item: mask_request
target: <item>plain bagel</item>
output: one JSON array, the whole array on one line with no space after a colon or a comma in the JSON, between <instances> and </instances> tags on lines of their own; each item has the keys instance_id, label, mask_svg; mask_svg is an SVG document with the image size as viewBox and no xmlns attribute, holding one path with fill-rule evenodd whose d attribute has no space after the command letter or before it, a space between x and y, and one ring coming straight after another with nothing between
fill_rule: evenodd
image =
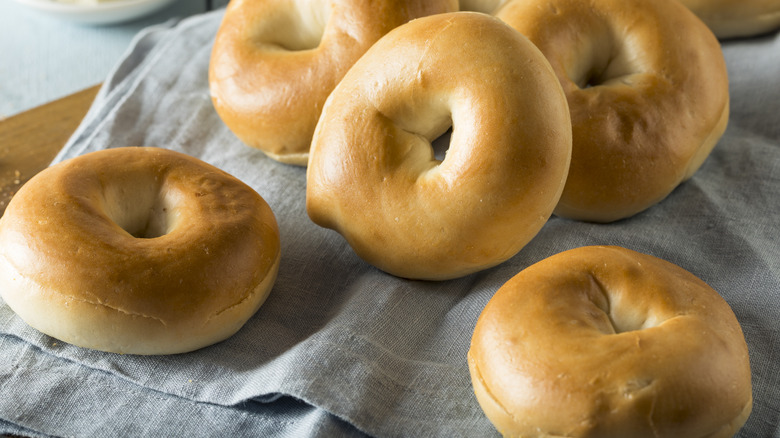
<instances>
[{"instance_id":1,"label":"plain bagel","mask_svg":"<svg viewBox=\"0 0 780 438\"><path fill-rule=\"evenodd\" d=\"M549 60L561 83L568 100L573 130L573 147L570 173L555 214L568 218L599 222L608 222L632 216L663 200L678 185L692 176L704 161L725 130L729 114L729 93L726 66L718 41L704 24L677 0L517 0L505 4L496 15L529 38Z\"/></svg>"},{"instance_id":2,"label":"plain bagel","mask_svg":"<svg viewBox=\"0 0 780 438\"><path fill-rule=\"evenodd\" d=\"M268 204L251 188L215 167L181 153L155 148L117 148L91 153L56 164L30 179L13 198L0 221L0 293L4 301L29 325L50 336L78 346L119 353L162 354L186 352L221 341L237 332L265 301L276 278L280 254L279 234L275 218Z\"/></svg>"},{"instance_id":3,"label":"plain bagel","mask_svg":"<svg viewBox=\"0 0 780 438\"><path fill-rule=\"evenodd\" d=\"M517 253L545 225L558 199L566 177L571 149L571 128L565 98L555 76L542 54L524 37L490 15L472 12L458 12L421 18L405 24L382 38L355 64L328 99L314 136L307 175L307 211L313 222L341 233L359 256L380 269L400 277L435 280L457 277L496 265ZM437 159L431 143L451 127L450 145L442 162Z\"/></svg>"},{"instance_id":4,"label":"plain bagel","mask_svg":"<svg viewBox=\"0 0 780 438\"><path fill-rule=\"evenodd\" d=\"M733 436L747 420L752 408L751 375L747 346L740 325L728 304L720 295L693 274L664 260L618 247L583 247L557 254L527 268L503 285L490 300L477 321L468 355L468 363L477 400L492 423L504 436L539 437L725 438Z\"/></svg>"},{"instance_id":5,"label":"plain bagel","mask_svg":"<svg viewBox=\"0 0 780 438\"><path fill-rule=\"evenodd\" d=\"M290 164L306 165L311 137L326 98L353 63L379 38L395 27L417 17L458 10L457 0L384 0L368 2L360 0L233 0L228 5L213 47L209 73L210 90L215 109L229 129L246 144L261 150L273 159Z\"/></svg>"}]
</instances>

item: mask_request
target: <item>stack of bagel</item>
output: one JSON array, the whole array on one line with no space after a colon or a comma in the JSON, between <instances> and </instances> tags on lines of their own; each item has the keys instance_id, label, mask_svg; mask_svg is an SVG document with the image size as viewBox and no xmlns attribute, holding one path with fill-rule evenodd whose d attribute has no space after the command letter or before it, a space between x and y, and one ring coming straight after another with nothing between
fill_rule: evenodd
<instances>
[{"instance_id":1,"label":"stack of bagel","mask_svg":"<svg viewBox=\"0 0 780 438\"><path fill-rule=\"evenodd\" d=\"M659 202L697 171L725 131L729 116L728 76L717 37L749 36L778 26L778 7L767 2L748 12L730 14L728 2L613 0L462 0L456 13L448 2L427 2L429 9L447 12L413 19L372 42L353 37L382 26L361 13L362 2L317 4L319 38L291 54L292 41L262 39L244 12L245 2L233 2L217 37L210 72L212 96L219 115L241 139L279 161L307 166L307 213L316 224L338 231L360 257L388 273L405 278L437 280L459 277L504 262L531 240L552 214L571 219L605 223L630 218ZM693 275L664 261L625 249L596 247L573 250L532 266L505 285L486 307L476 326L468 361L478 402L499 431L508 436L731 436L745 423L752 406L748 352L740 326L724 299ZM350 32L349 58L336 40ZM261 74L266 68L297 72L291 75ZM296 119L296 124L282 125L275 113ZM398 10L420 11L413 0ZM372 17L386 24L384 9ZM359 25L361 32L348 31L346 23ZM293 106L305 101L305 114ZM332 59L345 63L333 69ZM684 351L669 353L681 343Z\"/></svg>"},{"instance_id":2,"label":"stack of bagel","mask_svg":"<svg viewBox=\"0 0 780 438\"><path fill-rule=\"evenodd\" d=\"M564 0L493 0L377 2L296 2L239 0L230 3L211 54L210 85L214 106L224 122L241 140L282 162L307 166L307 211L314 223L339 231L360 257L392 275L418 279L454 278L499 264L520 251L552 215L576 220L610 222L631 217L656 204L697 171L726 129L729 112L728 77L718 40L703 21L678 1ZM446 158L435 156L434 143L446 143ZM738 15L743 29L766 30ZM773 5L766 5L758 16L771 17Z\"/></svg>"}]
</instances>

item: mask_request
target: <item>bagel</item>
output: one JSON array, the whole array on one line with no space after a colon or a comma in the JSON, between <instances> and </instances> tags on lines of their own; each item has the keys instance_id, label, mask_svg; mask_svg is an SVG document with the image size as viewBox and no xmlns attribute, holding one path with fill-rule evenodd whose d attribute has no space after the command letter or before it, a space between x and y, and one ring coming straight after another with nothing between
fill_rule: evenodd
<instances>
[{"instance_id":1,"label":"bagel","mask_svg":"<svg viewBox=\"0 0 780 438\"><path fill-rule=\"evenodd\" d=\"M181 153L155 148L119 148L94 152L59 163L37 174L16 193L0 221L0 296L28 325L50 336L81 347L119 353L144 354L167 354L187 352L221 341L238 331L266 299L276 278L281 250L276 220L268 204L251 188L215 167Z\"/></svg>"},{"instance_id":2,"label":"bagel","mask_svg":"<svg viewBox=\"0 0 780 438\"><path fill-rule=\"evenodd\" d=\"M353 63L380 37L395 27L417 17L458 10L457 0L383 0L368 2L357 0L233 0L228 4L212 50L209 72L210 90L214 107L228 128L245 143L261 150L271 158L285 163L305 166L312 135L323 105L327 97Z\"/></svg>"},{"instance_id":3,"label":"bagel","mask_svg":"<svg viewBox=\"0 0 780 438\"><path fill-rule=\"evenodd\" d=\"M477 400L490 421L504 436L541 437L593 437L712 438L733 436L746 421L752 409L751 374L747 347L740 325L728 304L709 286L689 272L664 260L618 247L583 247L559 253L527 268L503 285L487 303L476 324L468 354L468 364Z\"/></svg>"},{"instance_id":4,"label":"bagel","mask_svg":"<svg viewBox=\"0 0 780 438\"><path fill-rule=\"evenodd\" d=\"M729 115L728 79L725 62L718 41L702 22L676 0L517 0L504 5L496 15L531 40L549 60L561 83L568 100L573 130L573 145L570 173L555 214L567 218L597 222L609 222L632 216L663 200L676 187L695 173L725 131Z\"/></svg>"},{"instance_id":5,"label":"bagel","mask_svg":"<svg viewBox=\"0 0 780 438\"><path fill-rule=\"evenodd\" d=\"M399 277L436 280L458 277L495 265L516 254L544 225L557 202L566 177L571 152L571 126L562 89L544 57L526 38L491 16L474 12L458 12L421 18L405 24L382 38L355 64L328 99L314 135L307 175L306 207L312 222L340 232L359 256L380 269ZM452 128L448 151L442 162L436 158L431 142Z\"/></svg>"},{"instance_id":6,"label":"bagel","mask_svg":"<svg viewBox=\"0 0 780 438\"><path fill-rule=\"evenodd\" d=\"M723 39L737 37L748 37L772 31L780 28L780 0L681 0L681 2L699 17L714 33L717 37Z\"/></svg>"}]
</instances>

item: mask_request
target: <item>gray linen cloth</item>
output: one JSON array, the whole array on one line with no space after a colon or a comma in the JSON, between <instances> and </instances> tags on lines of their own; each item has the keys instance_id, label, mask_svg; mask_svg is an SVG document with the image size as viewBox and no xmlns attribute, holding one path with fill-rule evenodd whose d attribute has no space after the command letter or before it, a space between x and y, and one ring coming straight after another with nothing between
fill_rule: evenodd
<instances>
[{"instance_id":1,"label":"gray linen cloth","mask_svg":"<svg viewBox=\"0 0 780 438\"><path fill-rule=\"evenodd\" d=\"M57 160L104 148L132 145L161 146L194 155L235 175L257 190L273 208L281 228L282 256L279 277L267 302L239 333L222 343L187 354L152 357L110 354L71 346L31 329L0 302L0 432L42 436L363 436L491 436L497 434L483 415L473 395L465 357L478 313L500 286L524 267L556 253L583 245L614 244L654 255L678 264L706 281L730 303L744 329L751 356L755 405L739 437L780 437L780 158L780 34L723 43L731 80L732 114L728 130L699 172L660 204L628 220L602 225L552 218L530 244L512 259L493 269L447 282L406 281L386 274L361 261L337 233L314 226L305 213L305 169L281 164L240 143L221 122L210 103L207 80L211 44L221 19L221 11L145 30L108 79L84 122Z\"/></svg>"}]
</instances>

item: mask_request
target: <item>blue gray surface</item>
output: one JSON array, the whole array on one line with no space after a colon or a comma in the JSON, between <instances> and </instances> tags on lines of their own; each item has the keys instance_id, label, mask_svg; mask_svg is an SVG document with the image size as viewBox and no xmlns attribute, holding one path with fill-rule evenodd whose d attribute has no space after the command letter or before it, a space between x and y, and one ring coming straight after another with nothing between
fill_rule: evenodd
<instances>
[{"instance_id":1,"label":"blue gray surface","mask_svg":"<svg viewBox=\"0 0 780 438\"><path fill-rule=\"evenodd\" d=\"M0 119L7 117L102 82L114 66L126 53L131 41L139 31L151 25L186 17L206 11L209 6L214 8L226 5L228 0L179 0L152 14L132 21L110 25L87 25L64 20L41 12L10 0L1 0L0 5Z\"/></svg>"}]
</instances>

